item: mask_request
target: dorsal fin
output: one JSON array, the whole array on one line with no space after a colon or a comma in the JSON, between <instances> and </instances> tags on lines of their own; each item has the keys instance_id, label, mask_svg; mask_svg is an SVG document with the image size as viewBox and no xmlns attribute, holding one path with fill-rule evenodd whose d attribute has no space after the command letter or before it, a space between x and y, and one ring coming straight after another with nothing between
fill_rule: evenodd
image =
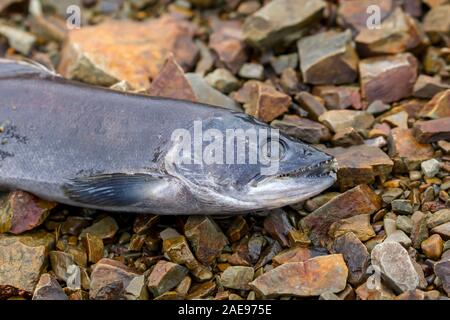
<instances>
[{"instance_id":1,"label":"dorsal fin","mask_svg":"<svg viewBox=\"0 0 450 320\"><path fill-rule=\"evenodd\" d=\"M51 77L58 77L58 74L39 63L31 60L24 61L20 60L12 60L8 59L0 58L0 79L10 78L15 77L40 77L44 78Z\"/></svg>"}]
</instances>

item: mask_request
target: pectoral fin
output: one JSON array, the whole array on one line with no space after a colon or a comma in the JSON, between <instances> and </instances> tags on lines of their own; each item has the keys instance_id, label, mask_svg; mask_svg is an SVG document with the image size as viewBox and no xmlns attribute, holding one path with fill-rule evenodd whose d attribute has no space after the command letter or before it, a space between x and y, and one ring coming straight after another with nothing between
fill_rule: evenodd
<instances>
[{"instance_id":1,"label":"pectoral fin","mask_svg":"<svg viewBox=\"0 0 450 320\"><path fill-rule=\"evenodd\" d=\"M63 186L64 191L68 198L77 202L95 206L103 206L120 207L134 205L138 204L148 198L151 190L163 182L163 177L158 175L146 174L136 174L114 173L112 174L104 174L86 177L71 179L68 183Z\"/></svg>"}]
</instances>

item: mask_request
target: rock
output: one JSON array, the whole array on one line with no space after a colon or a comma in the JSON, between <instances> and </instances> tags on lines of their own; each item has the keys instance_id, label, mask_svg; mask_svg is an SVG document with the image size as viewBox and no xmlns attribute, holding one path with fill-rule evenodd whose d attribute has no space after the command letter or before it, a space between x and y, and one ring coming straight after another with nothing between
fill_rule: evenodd
<instances>
[{"instance_id":1,"label":"rock","mask_svg":"<svg viewBox=\"0 0 450 320\"><path fill-rule=\"evenodd\" d=\"M273 46L286 45L291 43L299 38L307 31L305 29L321 18L326 5L322 0L315 1L307 0L276 0L268 3L259 10L247 18L244 25L244 37L251 45L261 49L272 48Z\"/></svg>"},{"instance_id":2,"label":"rock","mask_svg":"<svg viewBox=\"0 0 450 320\"><path fill-rule=\"evenodd\" d=\"M69 282L69 278L80 285L81 283L81 274L78 273L75 277L71 277L72 274L76 273L76 271L70 272L69 268L75 264L74 256L68 253L60 251L51 251L49 254L49 258L52 270L58 279L67 283ZM80 289L79 285L77 289Z\"/></svg>"},{"instance_id":3,"label":"rock","mask_svg":"<svg viewBox=\"0 0 450 320\"><path fill-rule=\"evenodd\" d=\"M196 73L203 77L207 72L211 70L214 64L214 59L213 55L211 51L206 44L201 41L201 40L198 39L194 41L199 49L199 56L200 56L195 69L195 73Z\"/></svg>"},{"instance_id":4,"label":"rock","mask_svg":"<svg viewBox=\"0 0 450 320\"><path fill-rule=\"evenodd\" d=\"M212 294L216 288L216 283L213 281L209 281L207 282L201 283L197 285L193 286L186 298L187 300L191 300L204 299Z\"/></svg>"},{"instance_id":5,"label":"rock","mask_svg":"<svg viewBox=\"0 0 450 320\"><path fill-rule=\"evenodd\" d=\"M443 251L443 247L444 243L441 237L437 234L432 234L428 239L424 240L421 244L421 248L424 254L429 258L433 260L438 260L441 256Z\"/></svg>"},{"instance_id":6,"label":"rock","mask_svg":"<svg viewBox=\"0 0 450 320\"><path fill-rule=\"evenodd\" d=\"M395 128L391 130L388 141L389 143L389 155L394 161L394 171L399 172L404 172L417 169L423 161L432 158L433 154L433 149L431 145L419 143L414 136L411 129Z\"/></svg>"},{"instance_id":7,"label":"rock","mask_svg":"<svg viewBox=\"0 0 450 320\"><path fill-rule=\"evenodd\" d=\"M339 192L328 192L321 194L312 198L307 200L304 205L304 209L305 209L310 212L314 211L334 198L340 194Z\"/></svg>"},{"instance_id":8,"label":"rock","mask_svg":"<svg viewBox=\"0 0 450 320\"><path fill-rule=\"evenodd\" d=\"M125 289L125 296L126 300L148 300L148 293L145 282L145 277L146 276L143 275L132 278L131 280L128 284Z\"/></svg>"},{"instance_id":9,"label":"rock","mask_svg":"<svg viewBox=\"0 0 450 320\"><path fill-rule=\"evenodd\" d=\"M315 86L313 90L313 94L318 96L322 98L325 102L326 107L329 109L345 109L349 107L356 109L362 109L361 100L359 91L359 87L355 86L327 86Z\"/></svg>"},{"instance_id":10,"label":"rock","mask_svg":"<svg viewBox=\"0 0 450 320\"><path fill-rule=\"evenodd\" d=\"M390 16L386 18L378 28L372 29L365 28L360 31L355 40L359 52L365 56L385 54L395 54L411 50L421 44L422 37L418 25L412 17L402 11L401 8L396 8Z\"/></svg>"},{"instance_id":11,"label":"rock","mask_svg":"<svg viewBox=\"0 0 450 320\"><path fill-rule=\"evenodd\" d=\"M450 238L450 222L449 222L442 224L435 227L431 230L431 233L439 234L444 240L449 240Z\"/></svg>"},{"instance_id":12,"label":"rock","mask_svg":"<svg viewBox=\"0 0 450 320\"><path fill-rule=\"evenodd\" d=\"M249 227L245 219L241 216L237 216L233 221L226 233L226 234L231 243L235 242L239 240L245 235L249 232Z\"/></svg>"},{"instance_id":13,"label":"rock","mask_svg":"<svg viewBox=\"0 0 450 320\"><path fill-rule=\"evenodd\" d=\"M367 275L366 271L369 265L370 256L367 249L364 245L353 232L348 232L337 238L335 240L333 244L333 252L342 254L345 261L348 267L349 271L348 282L354 286L358 285L366 279Z\"/></svg>"},{"instance_id":14,"label":"rock","mask_svg":"<svg viewBox=\"0 0 450 320\"><path fill-rule=\"evenodd\" d=\"M256 270L259 268L263 267L268 263L280 252L281 252L282 248L279 242L278 241L274 241L274 242L268 245L261 254L259 259L255 265L254 268Z\"/></svg>"},{"instance_id":15,"label":"rock","mask_svg":"<svg viewBox=\"0 0 450 320\"><path fill-rule=\"evenodd\" d=\"M442 83L440 77L433 77L425 75L419 75L413 89L413 96L420 98L431 98L440 92L446 89L449 89L449 85Z\"/></svg>"},{"instance_id":16,"label":"rock","mask_svg":"<svg viewBox=\"0 0 450 320\"><path fill-rule=\"evenodd\" d=\"M231 72L224 68L218 68L211 72L205 77L205 81L210 85L223 93L227 94L238 89L239 87L239 81Z\"/></svg>"},{"instance_id":17,"label":"rock","mask_svg":"<svg viewBox=\"0 0 450 320\"><path fill-rule=\"evenodd\" d=\"M190 249L186 239L184 236L179 236L163 240L163 251L165 255L169 257L172 262L177 264L184 265L191 271L193 276L200 281L210 280L213 276L209 269L197 261Z\"/></svg>"},{"instance_id":18,"label":"rock","mask_svg":"<svg viewBox=\"0 0 450 320\"><path fill-rule=\"evenodd\" d=\"M383 202L384 202L388 204L399 197L403 194L403 190L400 188L390 188L383 192L382 196Z\"/></svg>"},{"instance_id":19,"label":"rock","mask_svg":"<svg viewBox=\"0 0 450 320\"><path fill-rule=\"evenodd\" d=\"M180 232L179 234L178 231L172 228L168 227L169 228L166 228L159 233L159 236L163 241L169 239L174 238L180 236Z\"/></svg>"},{"instance_id":20,"label":"rock","mask_svg":"<svg viewBox=\"0 0 450 320\"><path fill-rule=\"evenodd\" d=\"M54 277L47 273L42 274L36 286L36 288L33 294L32 300L68 300L67 296L60 285Z\"/></svg>"},{"instance_id":21,"label":"rock","mask_svg":"<svg viewBox=\"0 0 450 320\"><path fill-rule=\"evenodd\" d=\"M390 124L393 127L398 127L404 129L408 129L408 113L404 111L401 111L381 118L381 120L386 122Z\"/></svg>"},{"instance_id":22,"label":"rock","mask_svg":"<svg viewBox=\"0 0 450 320\"><path fill-rule=\"evenodd\" d=\"M318 296L326 292L336 293L345 289L348 274L348 270L342 255L340 254L332 254L334 255L321 256L310 259L304 262L294 262L281 265L263 274L255 279L250 285L256 292L265 297L274 297L282 295L291 295L301 297Z\"/></svg>"},{"instance_id":23,"label":"rock","mask_svg":"<svg viewBox=\"0 0 450 320\"><path fill-rule=\"evenodd\" d=\"M424 143L428 143L435 142L441 140L450 140L450 117L445 117L447 118L442 118L433 120L425 121L419 121L415 122L413 129L413 133L415 137L419 142Z\"/></svg>"},{"instance_id":24,"label":"rock","mask_svg":"<svg viewBox=\"0 0 450 320\"><path fill-rule=\"evenodd\" d=\"M241 107L237 104L234 100L211 87L200 75L193 73L187 73L185 76L189 82L194 92L197 102L208 104L225 108L237 111L242 111Z\"/></svg>"},{"instance_id":25,"label":"rock","mask_svg":"<svg viewBox=\"0 0 450 320\"><path fill-rule=\"evenodd\" d=\"M264 78L264 68L261 64L253 63L244 63L240 69L238 75L243 78L250 79L263 80Z\"/></svg>"},{"instance_id":26,"label":"rock","mask_svg":"<svg viewBox=\"0 0 450 320\"><path fill-rule=\"evenodd\" d=\"M253 82L254 87L251 89L248 103L243 104L246 113L255 117L264 122L269 122L286 112L291 104L291 98L287 95L274 89L273 87L260 82Z\"/></svg>"},{"instance_id":27,"label":"rock","mask_svg":"<svg viewBox=\"0 0 450 320\"><path fill-rule=\"evenodd\" d=\"M328 31L299 39L298 46L300 63L303 79L306 83L317 84L338 84L351 83L357 78L358 58L357 54L352 44L352 37L350 31L340 32Z\"/></svg>"},{"instance_id":28,"label":"rock","mask_svg":"<svg viewBox=\"0 0 450 320\"><path fill-rule=\"evenodd\" d=\"M412 230L412 222L410 217L401 215L402 216L398 216L396 222L396 227L400 230L404 231L405 233L410 234Z\"/></svg>"},{"instance_id":29,"label":"rock","mask_svg":"<svg viewBox=\"0 0 450 320\"><path fill-rule=\"evenodd\" d=\"M421 168L424 175L430 178L434 177L439 171L440 169L440 162L437 160L433 158L426 161L423 161L421 164Z\"/></svg>"},{"instance_id":30,"label":"rock","mask_svg":"<svg viewBox=\"0 0 450 320\"><path fill-rule=\"evenodd\" d=\"M364 111L344 110L331 110L326 112L319 116L319 121L325 125L334 132L336 132L341 129L352 127L357 130L360 129L365 129L370 128L374 121L374 117L370 114Z\"/></svg>"},{"instance_id":31,"label":"rock","mask_svg":"<svg viewBox=\"0 0 450 320\"><path fill-rule=\"evenodd\" d=\"M281 245L285 247L289 246L288 233L293 227L289 221L287 212L281 209L275 209L270 211L270 214L265 218L263 223L264 227L264 230L280 243Z\"/></svg>"},{"instance_id":32,"label":"rock","mask_svg":"<svg viewBox=\"0 0 450 320\"><path fill-rule=\"evenodd\" d=\"M304 247L295 247L282 251L272 258L272 265L275 267L281 265L285 263L298 262L304 262L314 257L326 255L326 252L310 248Z\"/></svg>"},{"instance_id":33,"label":"rock","mask_svg":"<svg viewBox=\"0 0 450 320\"><path fill-rule=\"evenodd\" d=\"M408 215L413 213L413 209L412 204L410 200L402 199L396 199L391 202L391 207L393 212L400 214L404 214Z\"/></svg>"},{"instance_id":34,"label":"rock","mask_svg":"<svg viewBox=\"0 0 450 320\"><path fill-rule=\"evenodd\" d=\"M306 85L300 82L300 79L298 74L297 71L291 68L287 68L289 69L285 69L281 75L280 80L280 85L282 90L289 95L294 95L300 91L306 89Z\"/></svg>"},{"instance_id":35,"label":"rock","mask_svg":"<svg viewBox=\"0 0 450 320\"><path fill-rule=\"evenodd\" d=\"M337 176L339 185L342 191L359 184L372 184L377 176L386 177L391 173L393 167L393 163L390 159L380 148L363 145L359 145L346 148L339 147L335 148L328 148L324 150L334 156L338 164L338 169Z\"/></svg>"},{"instance_id":36,"label":"rock","mask_svg":"<svg viewBox=\"0 0 450 320\"><path fill-rule=\"evenodd\" d=\"M340 297L333 293L329 292L324 292L326 293L322 293L319 297L319 300L343 300Z\"/></svg>"},{"instance_id":37,"label":"rock","mask_svg":"<svg viewBox=\"0 0 450 320\"><path fill-rule=\"evenodd\" d=\"M450 222L450 209L442 209L428 216L427 220L427 224L428 228L433 228L440 225Z\"/></svg>"},{"instance_id":38,"label":"rock","mask_svg":"<svg viewBox=\"0 0 450 320\"><path fill-rule=\"evenodd\" d=\"M327 127L317 122L310 120L306 118L302 118L296 115L284 115L281 120L275 120L271 122L271 126L278 129L282 132L288 135L299 139L308 143L315 144L329 140L330 136L330 133Z\"/></svg>"},{"instance_id":39,"label":"rock","mask_svg":"<svg viewBox=\"0 0 450 320\"><path fill-rule=\"evenodd\" d=\"M351 146L364 144L364 142L363 138L354 128L350 127L346 128L337 130L336 134L332 138L331 142L334 146L349 147Z\"/></svg>"},{"instance_id":40,"label":"rock","mask_svg":"<svg viewBox=\"0 0 450 320\"><path fill-rule=\"evenodd\" d=\"M284 70L291 68L293 69L297 69L299 60L298 55L297 53L291 53L287 54L278 56L272 56L270 59L270 63L277 75L281 75L282 74Z\"/></svg>"},{"instance_id":41,"label":"rock","mask_svg":"<svg viewBox=\"0 0 450 320\"><path fill-rule=\"evenodd\" d=\"M324 106L321 99L310 94L310 93L303 91L296 95L295 98L299 105L308 112L308 116L314 120L318 120L320 115L324 114L327 110Z\"/></svg>"},{"instance_id":42,"label":"rock","mask_svg":"<svg viewBox=\"0 0 450 320\"><path fill-rule=\"evenodd\" d=\"M450 117L450 89L437 93L420 111L419 116L423 118L434 119Z\"/></svg>"},{"instance_id":43,"label":"rock","mask_svg":"<svg viewBox=\"0 0 450 320\"><path fill-rule=\"evenodd\" d=\"M192 283L192 279L188 276L186 276L180 283L176 288L176 292L177 292L183 296L186 296L188 293Z\"/></svg>"},{"instance_id":44,"label":"rock","mask_svg":"<svg viewBox=\"0 0 450 320\"><path fill-rule=\"evenodd\" d=\"M183 279L188 273L187 269L177 264L176 264L162 260L160 260L154 267L148 277L147 282L147 286L154 296L154 298L176 287Z\"/></svg>"},{"instance_id":45,"label":"rock","mask_svg":"<svg viewBox=\"0 0 450 320\"><path fill-rule=\"evenodd\" d=\"M103 258L104 254L104 247L103 240L99 237L98 236L87 233L83 240L84 240L84 246L86 250L88 261L95 264L96 263Z\"/></svg>"},{"instance_id":46,"label":"rock","mask_svg":"<svg viewBox=\"0 0 450 320\"><path fill-rule=\"evenodd\" d=\"M369 104L376 100L380 100L385 103L395 102L403 98L409 97L413 91L413 87L417 77L417 61L415 57L409 53L399 54L365 59L360 61L359 66L360 80L362 97Z\"/></svg>"},{"instance_id":47,"label":"rock","mask_svg":"<svg viewBox=\"0 0 450 320\"><path fill-rule=\"evenodd\" d=\"M220 253L224 246L228 244L228 240L214 221L209 216L189 216L189 217L184 227L185 235L189 241L197 258L200 262L208 265L213 263L213 262Z\"/></svg>"},{"instance_id":48,"label":"rock","mask_svg":"<svg viewBox=\"0 0 450 320\"><path fill-rule=\"evenodd\" d=\"M384 217L383 222L384 230L387 236L389 236L395 232L397 227L396 226L396 221L393 219L388 217Z\"/></svg>"},{"instance_id":49,"label":"rock","mask_svg":"<svg viewBox=\"0 0 450 320\"><path fill-rule=\"evenodd\" d=\"M370 214L360 214L348 218L339 220L331 225L328 233L331 237L335 239L350 232L354 234L361 241L366 241L375 236L376 235L370 223Z\"/></svg>"},{"instance_id":50,"label":"rock","mask_svg":"<svg viewBox=\"0 0 450 320\"><path fill-rule=\"evenodd\" d=\"M15 234L19 234L32 229L44 222L50 212L56 205L56 203L42 200L31 194L21 191L14 191L9 193L7 197L0 206L0 233L9 232Z\"/></svg>"},{"instance_id":51,"label":"rock","mask_svg":"<svg viewBox=\"0 0 450 320\"><path fill-rule=\"evenodd\" d=\"M423 20L423 28L426 33L430 36L433 42L439 41L439 38L447 36L450 32L450 22L447 20L450 15L450 4L443 5L437 6L431 9L425 16Z\"/></svg>"},{"instance_id":52,"label":"rock","mask_svg":"<svg viewBox=\"0 0 450 320\"><path fill-rule=\"evenodd\" d=\"M436 275L442 282L443 289L444 289L448 296L449 294L450 296L450 259L446 259L448 260L442 260L435 264L434 267L434 271Z\"/></svg>"},{"instance_id":53,"label":"rock","mask_svg":"<svg viewBox=\"0 0 450 320\"><path fill-rule=\"evenodd\" d=\"M253 279L254 274L254 270L252 267L238 266L230 266L223 272L220 278L221 282L224 287L239 290L249 290L249 284Z\"/></svg>"},{"instance_id":54,"label":"rock","mask_svg":"<svg viewBox=\"0 0 450 320\"><path fill-rule=\"evenodd\" d=\"M183 69L174 59L173 55L169 55L169 56L165 63L159 72L154 78L148 91L148 95L154 96L193 101L196 102L196 97L190 84L186 78L185 78Z\"/></svg>"},{"instance_id":55,"label":"rock","mask_svg":"<svg viewBox=\"0 0 450 320\"><path fill-rule=\"evenodd\" d=\"M237 10L237 12L243 15L248 15L252 14L258 10L261 6L259 2L254 0L248 0L250 1L245 1L240 4Z\"/></svg>"},{"instance_id":56,"label":"rock","mask_svg":"<svg viewBox=\"0 0 450 320\"><path fill-rule=\"evenodd\" d=\"M168 52L172 52L176 60L184 69L188 69L194 64L198 51L192 39L194 34L194 28L191 23L165 15L156 19L151 19L145 22L135 22L124 20L112 20L93 26L86 26L80 29L70 30L61 55L61 61L58 68L58 72L65 77L86 82L91 84L109 86L121 80L126 80L134 90L147 90L150 86L150 80L155 78L167 57Z\"/></svg>"},{"instance_id":57,"label":"rock","mask_svg":"<svg viewBox=\"0 0 450 320\"><path fill-rule=\"evenodd\" d=\"M26 56L28 56L36 42L36 37L32 34L23 30L5 25L1 24L0 27L0 34L8 39L9 45L17 51Z\"/></svg>"},{"instance_id":58,"label":"rock","mask_svg":"<svg viewBox=\"0 0 450 320\"><path fill-rule=\"evenodd\" d=\"M93 221L89 218L82 217L78 216L68 216L66 220L62 223L61 228L61 234L65 235L69 235L78 236L84 228L88 227L92 222Z\"/></svg>"},{"instance_id":59,"label":"rock","mask_svg":"<svg viewBox=\"0 0 450 320\"><path fill-rule=\"evenodd\" d=\"M126 300L127 290L130 290L129 285L136 278L141 276L120 262L119 261L103 258L96 264L93 267L91 275L91 279L89 295L90 299L97 300Z\"/></svg>"},{"instance_id":60,"label":"rock","mask_svg":"<svg viewBox=\"0 0 450 320\"><path fill-rule=\"evenodd\" d=\"M437 144L441 150L446 154L450 154L450 142L449 142L442 140L440 142L439 140Z\"/></svg>"},{"instance_id":61,"label":"rock","mask_svg":"<svg viewBox=\"0 0 450 320\"><path fill-rule=\"evenodd\" d=\"M395 298L395 294L387 287L382 283L374 283L369 279L367 282L361 285L355 290L357 295L360 300L392 300Z\"/></svg>"},{"instance_id":62,"label":"rock","mask_svg":"<svg viewBox=\"0 0 450 320\"><path fill-rule=\"evenodd\" d=\"M188 0L188 2L189 2L196 6L203 8L208 8L213 6L216 5L217 1L213 0Z\"/></svg>"},{"instance_id":63,"label":"rock","mask_svg":"<svg viewBox=\"0 0 450 320\"><path fill-rule=\"evenodd\" d=\"M158 215L147 214L145 215L138 215L135 219L133 225L133 232L140 235L142 234L146 234L148 231L152 229L159 220L160 216Z\"/></svg>"},{"instance_id":64,"label":"rock","mask_svg":"<svg viewBox=\"0 0 450 320\"><path fill-rule=\"evenodd\" d=\"M46 265L46 260L49 249L54 245L54 239L50 234L44 233L22 236L6 236L0 235L0 299L6 299L12 296L22 295L30 297L34 290Z\"/></svg>"},{"instance_id":65,"label":"rock","mask_svg":"<svg viewBox=\"0 0 450 320\"><path fill-rule=\"evenodd\" d=\"M86 234L90 234L98 237L102 239L102 240L107 239L113 238L119 228L115 220L111 217L108 216L104 218L94 223L94 224L87 228L82 231L80 235L80 239L85 238Z\"/></svg>"},{"instance_id":66,"label":"rock","mask_svg":"<svg viewBox=\"0 0 450 320\"><path fill-rule=\"evenodd\" d=\"M368 12L368 7L371 5L377 5L380 15L380 20L382 21L388 17L392 12L394 8L394 1L390 0L360 0L358 1L343 1L339 3L338 10L338 23L345 27L350 27L356 31L360 31L367 28L367 24L371 15L372 11Z\"/></svg>"},{"instance_id":67,"label":"rock","mask_svg":"<svg viewBox=\"0 0 450 320\"><path fill-rule=\"evenodd\" d=\"M384 242L378 245L371 251L371 260L373 265L379 269L387 283L395 292L399 293L416 289L419 284L419 277L408 253L399 243L393 242Z\"/></svg>"},{"instance_id":68,"label":"rock","mask_svg":"<svg viewBox=\"0 0 450 320\"><path fill-rule=\"evenodd\" d=\"M395 242L400 244L407 249L412 245L412 242L410 238L401 230L396 230L390 234L384 241L385 242Z\"/></svg>"},{"instance_id":69,"label":"rock","mask_svg":"<svg viewBox=\"0 0 450 320\"><path fill-rule=\"evenodd\" d=\"M240 22L236 21L227 21L219 24L214 28L213 32L210 36L209 42L209 46L217 55L221 64L235 74L247 60L247 47L243 40L242 27Z\"/></svg>"},{"instance_id":70,"label":"rock","mask_svg":"<svg viewBox=\"0 0 450 320\"><path fill-rule=\"evenodd\" d=\"M309 232L309 236L312 242L316 246L324 246L332 240L328 236L328 231L330 227L334 222L360 214L372 214L381 208L381 198L376 194L366 185L360 185L334 198L301 220L301 225L304 231Z\"/></svg>"},{"instance_id":71,"label":"rock","mask_svg":"<svg viewBox=\"0 0 450 320\"><path fill-rule=\"evenodd\" d=\"M376 100L371 103L368 106L366 111L370 113L375 115L383 113L389 110L390 110L391 106L388 104L383 103L381 100Z\"/></svg>"},{"instance_id":72,"label":"rock","mask_svg":"<svg viewBox=\"0 0 450 320\"><path fill-rule=\"evenodd\" d=\"M419 211L416 211L411 217L412 224L412 228L410 237L412 241L412 244L414 248L418 249L421 247L421 243L426 239L427 239L429 235L427 225L427 216L423 213Z\"/></svg>"}]
</instances>

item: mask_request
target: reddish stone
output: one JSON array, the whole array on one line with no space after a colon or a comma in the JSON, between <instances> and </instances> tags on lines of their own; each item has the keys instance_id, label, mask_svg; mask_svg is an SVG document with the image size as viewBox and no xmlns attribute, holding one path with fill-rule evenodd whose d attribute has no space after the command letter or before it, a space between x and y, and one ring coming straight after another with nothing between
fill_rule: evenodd
<instances>
[{"instance_id":1,"label":"reddish stone","mask_svg":"<svg viewBox=\"0 0 450 320\"><path fill-rule=\"evenodd\" d=\"M450 140L450 117L445 117L447 118L442 118L434 120L424 121L418 121L414 124L413 133L415 137L419 142L424 143L428 143L435 142L441 140Z\"/></svg>"}]
</instances>

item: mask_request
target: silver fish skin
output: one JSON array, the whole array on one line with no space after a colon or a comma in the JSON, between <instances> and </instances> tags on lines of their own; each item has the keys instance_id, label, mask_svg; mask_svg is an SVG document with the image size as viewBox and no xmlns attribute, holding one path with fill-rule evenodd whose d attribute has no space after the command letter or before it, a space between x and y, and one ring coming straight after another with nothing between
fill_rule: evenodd
<instances>
[{"instance_id":1,"label":"silver fish skin","mask_svg":"<svg viewBox=\"0 0 450 320\"><path fill-rule=\"evenodd\" d=\"M313 147L280 133L277 141L259 133L272 130L269 126L245 114L218 107L185 101L121 92L67 80L36 64L1 59L0 64L0 181L0 188L6 190L24 190L45 199L69 205L110 211L165 214L229 214L276 208L302 201L321 192L333 185L336 179L335 162L332 157ZM269 145L278 151L270 163L277 163L277 171L271 174L261 174L270 166L266 163L179 162L180 140L174 139L174 132L187 132L195 137L197 123L201 123L201 133L214 132L225 137L229 129L258 132L256 150ZM201 141L202 151L215 139ZM231 151L223 142L223 158ZM231 149L236 158L239 151L236 143ZM196 142L193 138L189 146L196 150Z\"/></svg>"}]
</instances>

